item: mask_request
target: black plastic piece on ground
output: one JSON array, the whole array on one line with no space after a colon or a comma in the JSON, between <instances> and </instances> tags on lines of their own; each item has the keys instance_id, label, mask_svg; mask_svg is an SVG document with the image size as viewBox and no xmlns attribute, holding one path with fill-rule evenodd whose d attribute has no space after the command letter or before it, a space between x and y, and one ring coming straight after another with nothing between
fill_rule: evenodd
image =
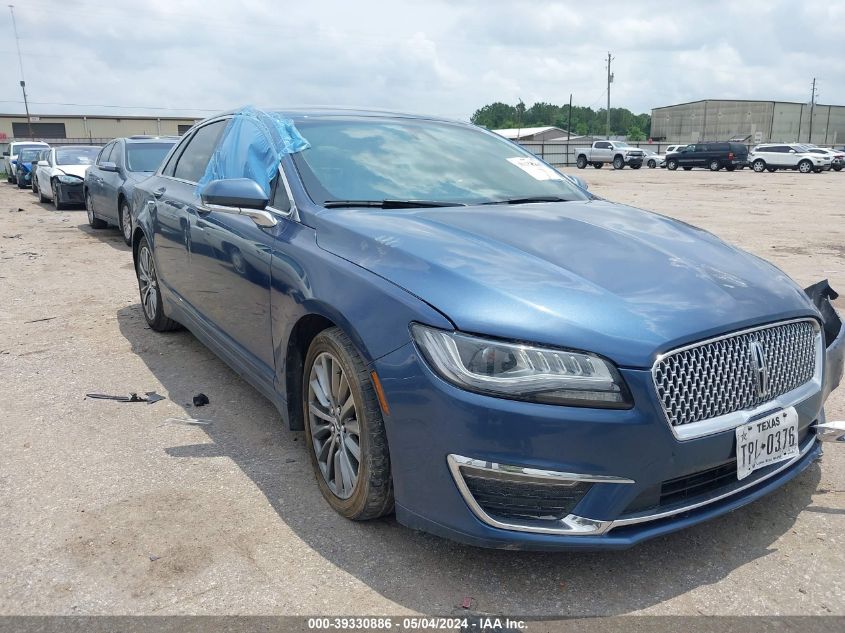
<instances>
[{"instance_id":1,"label":"black plastic piece on ground","mask_svg":"<svg viewBox=\"0 0 845 633\"><path fill-rule=\"evenodd\" d=\"M209 404L210 402L209 398L203 393L199 393L193 397L193 406L200 407Z\"/></svg>"}]
</instances>

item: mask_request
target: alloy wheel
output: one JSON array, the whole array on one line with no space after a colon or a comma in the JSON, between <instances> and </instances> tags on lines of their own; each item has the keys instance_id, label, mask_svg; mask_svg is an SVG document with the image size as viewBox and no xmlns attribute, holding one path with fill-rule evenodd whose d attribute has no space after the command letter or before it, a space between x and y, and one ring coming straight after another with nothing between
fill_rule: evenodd
<instances>
[{"instance_id":1,"label":"alloy wheel","mask_svg":"<svg viewBox=\"0 0 845 633\"><path fill-rule=\"evenodd\" d=\"M812 170L812 166L810 162L808 161L802 161L799 165L799 171L802 173L810 173Z\"/></svg>"},{"instance_id":2,"label":"alloy wheel","mask_svg":"<svg viewBox=\"0 0 845 633\"><path fill-rule=\"evenodd\" d=\"M90 193L86 193L85 199L85 203L89 224L94 224L94 216L92 202L91 198Z\"/></svg>"},{"instance_id":3,"label":"alloy wheel","mask_svg":"<svg viewBox=\"0 0 845 633\"><path fill-rule=\"evenodd\" d=\"M309 376L308 400L309 424L313 447L322 476L332 493L343 500L353 495L358 478L361 457L360 438L360 427L355 403L348 379L339 360L329 352L322 352L314 359Z\"/></svg>"},{"instance_id":4,"label":"alloy wheel","mask_svg":"<svg viewBox=\"0 0 845 633\"><path fill-rule=\"evenodd\" d=\"M154 321L156 317L158 298L158 285L154 259L150 250L146 244L141 249L139 253L138 266L138 276L142 303L145 314L150 321Z\"/></svg>"},{"instance_id":5,"label":"alloy wheel","mask_svg":"<svg viewBox=\"0 0 845 633\"><path fill-rule=\"evenodd\" d=\"M128 204L124 203L121 208L121 223L123 235L126 242L130 244L132 237L132 221L131 212Z\"/></svg>"}]
</instances>

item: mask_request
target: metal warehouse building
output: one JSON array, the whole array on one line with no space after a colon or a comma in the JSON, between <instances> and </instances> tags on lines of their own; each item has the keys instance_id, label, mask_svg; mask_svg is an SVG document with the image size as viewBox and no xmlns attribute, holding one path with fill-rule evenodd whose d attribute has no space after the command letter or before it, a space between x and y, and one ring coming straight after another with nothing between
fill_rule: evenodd
<instances>
[{"instance_id":1,"label":"metal warehouse building","mask_svg":"<svg viewBox=\"0 0 845 633\"><path fill-rule=\"evenodd\" d=\"M651 139L670 142L693 142L707 140L741 139L751 143L770 142L803 142L821 145L845 144L845 106L772 101L728 100L703 100L652 109Z\"/></svg>"},{"instance_id":2,"label":"metal warehouse building","mask_svg":"<svg viewBox=\"0 0 845 633\"><path fill-rule=\"evenodd\" d=\"M152 135L181 135L200 119L168 117L120 116L90 115L32 115L29 124L25 115L13 114L0 114L0 143L13 139L23 139L30 138L56 140L66 139L77 142L109 140L116 137L145 134Z\"/></svg>"}]
</instances>

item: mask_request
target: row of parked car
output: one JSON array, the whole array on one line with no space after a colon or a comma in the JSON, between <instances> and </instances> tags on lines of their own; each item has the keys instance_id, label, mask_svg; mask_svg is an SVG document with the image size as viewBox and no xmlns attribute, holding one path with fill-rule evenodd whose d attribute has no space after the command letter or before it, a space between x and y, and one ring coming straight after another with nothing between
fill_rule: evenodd
<instances>
[{"instance_id":1,"label":"row of parked car","mask_svg":"<svg viewBox=\"0 0 845 633\"><path fill-rule=\"evenodd\" d=\"M744 144L733 142L711 142L686 145L670 145L664 154L646 152L645 163L649 168L664 167L670 170L702 168L718 171L724 167L728 172L748 167L759 173L766 171L774 172L780 169L796 170L805 173L817 173L830 170L841 171L845 165L845 151L819 147L815 145L792 143L775 143L761 144L752 148L750 152Z\"/></svg>"},{"instance_id":2,"label":"row of parked car","mask_svg":"<svg viewBox=\"0 0 845 633\"><path fill-rule=\"evenodd\" d=\"M178 140L178 137L135 136L115 139L104 146L87 145L51 147L45 142L37 141L12 143L4 156L8 182L16 184L20 189L31 188L41 202L52 201L57 210L73 204L85 204L90 225L94 228L104 228L110 224L119 226L127 244L131 244L133 224L131 202L135 184L151 175L156 170L166 154Z\"/></svg>"}]
</instances>

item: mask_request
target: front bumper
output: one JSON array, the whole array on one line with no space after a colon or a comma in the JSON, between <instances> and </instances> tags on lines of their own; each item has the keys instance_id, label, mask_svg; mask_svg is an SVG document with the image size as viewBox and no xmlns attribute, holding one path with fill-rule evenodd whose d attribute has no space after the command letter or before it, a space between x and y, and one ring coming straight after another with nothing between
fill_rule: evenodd
<instances>
[{"instance_id":1,"label":"front bumper","mask_svg":"<svg viewBox=\"0 0 845 633\"><path fill-rule=\"evenodd\" d=\"M397 517L403 524L476 546L517 549L619 549L723 514L761 497L796 476L822 453L812 424L824 420L822 405L827 395L841 381L845 331L828 301L827 287L817 289L815 300L826 320L826 345L823 387L794 405L799 415L800 455L791 461L774 464L741 481L730 481L704 493L662 502L661 486L730 467L736 452L734 429L683 442L676 439L660 410L649 370L621 369L637 406L629 411L554 406L506 400L463 391L444 382L423 363L411 343L374 362L392 412L385 418L393 471ZM587 489L559 525L530 525L493 519L475 506L461 478L460 466L468 461L482 469L499 465L514 465L535 477L573 474L588 481ZM828 319L840 324L827 326Z\"/></svg>"},{"instance_id":2,"label":"front bumper","mask_svg":"<svg viewBox=\"0 0 845 633\"><path fill-rule=\"evenodd\" d=\"M84 204L83 181L80 180L80 182L71 184L58 182L57 187L58 202L66 204Z\"/></svg>"}]
</instances>

